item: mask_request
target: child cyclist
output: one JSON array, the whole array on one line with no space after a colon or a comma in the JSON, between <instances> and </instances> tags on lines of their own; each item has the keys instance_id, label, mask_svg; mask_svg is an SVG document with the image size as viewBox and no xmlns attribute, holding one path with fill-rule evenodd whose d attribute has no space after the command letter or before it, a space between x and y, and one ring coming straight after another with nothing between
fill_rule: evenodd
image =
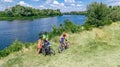
<instances>
[{"instance_id":1,"label":"child cyclist","mask_svg":"<svg viewBox=\"0 0 120 67\"><path fill-rule=\"evenodd\" d=\"M38 51L38 55L41 51L42 47L42 37L39 37L38 44L38 50L37 48Z\"/></svg>"},{"instance_id":2,"label":"child cyclist","mask_svg":"<svg viewBox=\"0 0 120 67\"><path fill-rule=\"evenodd\" d=\"M66 33L62 34L62 37L60 39L60 45L64 47L66 46L66 43L67 39L66 38L67 34Z\"/></svg>"}]
</instances>

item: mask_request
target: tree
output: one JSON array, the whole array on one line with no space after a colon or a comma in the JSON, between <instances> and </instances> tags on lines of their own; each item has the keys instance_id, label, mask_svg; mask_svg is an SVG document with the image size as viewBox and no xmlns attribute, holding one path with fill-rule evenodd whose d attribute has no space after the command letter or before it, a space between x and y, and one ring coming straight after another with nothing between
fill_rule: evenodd
<instances>
[{"instance_id":1,"label":"tree","mask_svg":"<svg viewBox=\"0 0 120 67\"><path fill-rule=\"evenodd\" d=\"M87 10L87 18L85 23L95 27L98 27L103 26L107 24L111 24L111 22L108 16L108 9L106 5L102 3L93 2L92 4L88 5Z\"/></svg>"},{"instance_id":2,"label":"tree","mask_svg":"<svg viewBox=\"0 0 120 67\"><path fill-rule=\"evenodd\" d=\"M5 10L6 11L0 12L0 16L5 17L5 16L8 17L33 17L34 16L39 17L50 16L54 16L61 15L61 13L59 9L55 10L49 9L43 9L41 10L29 7L21 6L22 5L17 5L15 6L10 8ZM5 14L4 15L4 13L5 13Z\"/></svg>"},{"instance_id":3,"label":"tree","mask_svg":"<svg viewBox=\"0 0 120 67\"><path fill-rule=\"evenodd\" d=\"M114 21L120 21L120 6L112 6L114 7L109 7L109 17L112 21L116 22Z\"/></svg>"}]
</instances>

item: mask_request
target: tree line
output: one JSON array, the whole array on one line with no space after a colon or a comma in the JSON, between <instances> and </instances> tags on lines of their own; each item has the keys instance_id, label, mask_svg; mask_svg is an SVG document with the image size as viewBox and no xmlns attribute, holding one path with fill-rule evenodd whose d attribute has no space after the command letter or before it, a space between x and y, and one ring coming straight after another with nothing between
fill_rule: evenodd
<instances>
[{"instance_id":1,"label":"tree line","mask_svg":"<svg viewBox=\"0 0 120 67\"><path fill-rule=\"evenodd\" d=\"M71 12L65 12L62 14L67 15L86 15L88 13L85 11L73 11Z\"/></svg>"},{"instance_id":2,"label":"tree line","mask_svg":"<svg viewBox=\"0 0 120 67\"><path fill-rule=\"evenodd\" d=\"M29 7L22 6L20 5L16 5L16 6L6 9L4 10L6 11L0 11L0 17L29 17L36 16L40 17L45 16L51 16L62 15L62 12L61 14L60 9L53 10L51 9L43 9L41 10Z\"/></svg>"}]
</instances>

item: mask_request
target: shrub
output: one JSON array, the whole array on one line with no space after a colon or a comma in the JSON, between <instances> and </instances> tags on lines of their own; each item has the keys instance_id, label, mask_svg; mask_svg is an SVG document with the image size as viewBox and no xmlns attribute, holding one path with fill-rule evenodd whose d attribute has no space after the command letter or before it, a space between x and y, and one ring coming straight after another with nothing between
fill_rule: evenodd
<instances>
[{"instance_id":1,"label":"shrub","mask_svg":"<svg viewBox=\"0 0 120 67\"><path fill-rule=\"evenodd\" d=\"M118 21L120 21L120 6L115 6L113 7L109 7L109 15L108 15L111 20L115 22Z\"/></svg>"},{"instance_id":2,"label":"shrub","mask_svg":"<svg viewBox=\"0 0 120 67\"><path fill-rule=\"evenodd\" d=\"M87 18L85 24L88 24L94 27L98 27L103 26L107 24L111 24L111 21L108 20L110 20L108 16L109 11L107 6L106 5L106 4L94 2L95 3L93 3L89 5L88 4L87 11ZM105 21L110 21L108 22Z\"/></svg>"},{"instance_id":3,"label":"shrub","mask_svg":"<svg viewBox=\"0 0 120 67\"><path fill-rule=\"evenodd\" d=\"M10 53L19 51L24 47L28 48L31 44L32 43L26 43L24 44L17 40L14 41L16 42L14 42L8 47L7 47L4 49L0 51L0 58L3 57L5 57L9 55Z\"/></svg>"},{"instance_id":4,"label":"shrub","mask_svg":"<svg viewBox=\"0 0 120 67\"><path fill-rule=\"evenodd\" d=\"M84 29L85 30L92 30L92 26L89 24L85 24L83 25Z\"/></svg>"},{"instance_id":5,"label":"shrub","mask_svg":"<svg viewBox=\"0 0 120 67\"><path fill-rule=\"evenodd\" d=\"M48 33L49 37L49 39L50 39L56 36L60 36L63 32L69 32L74 33L82 31L81 26L79 25L75 25L74 23L67 19L67 20L64 21L64 24L60 24L59 27L56 27L54 24L52 27L52 31ZM44 33L42 32L40 32L39 35L40 36Z\"/></svg>"},{"instance_id":6,"label":"shrub","mask_svg":"<svg viewBox=\"0 0 120 67\"><path fill-rule=\"evenodd\" d=\"M10 52L15 52L21 50L23 46L23 43L22 43L18 41L16 39L14 43L13 41L13 44L9 47L6 49L10 49Z\"/></svg>"}]
</instances>

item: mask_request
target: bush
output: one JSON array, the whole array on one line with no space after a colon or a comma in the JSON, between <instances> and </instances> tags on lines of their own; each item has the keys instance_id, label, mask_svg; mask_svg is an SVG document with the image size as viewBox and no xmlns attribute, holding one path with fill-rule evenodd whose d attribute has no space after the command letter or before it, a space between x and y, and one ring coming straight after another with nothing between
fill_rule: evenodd
<instances>
[{"instance_id":1,"label":"bush","mask_svg":"<svg viewBox=\"0 0 120 67\"><path fill-rule=\"evenodd\" d=\"M15 52L21 50L23 46L23 43L20 42L16 40L17 41L13 42L13 44L9 47L6 49L10 49L10 52Z\"/></svg>"},{"instance_id":2,"label":"bush","mask_svg":"<svg viewBox=\"0 0 120 67\"><path fill-rule=\"evenodd\" d=\"M30 45L32 45L32 43L26 43L24 44L25 48L29 48Z\"/></svg>"},{"instance_id":3,"label":"bush","mask_svg":"<svg viewBox=\"0 0 120 67\"><path fill-rule=\"evenodd\" d=\"M27 48L32 44L30 43L26 43L24 44L17 40L14 41L16 42L14 42L8 47L0 51L0 58L3 57L5 57L9 55L10 53L20 51L23 47Z\"/></svg>"},{"instance_id":4,"label":"bush","mask_svg":"<svg viewBox=\"0 0 120 67\"><path fill-rule=\"evenodd\" d=\"M63 32L69 32L74 33L82 31L81 26L79 25L75 25L74 23L67 19L67 20L64 21L64 24L60 24L59 27L56 27L54 24L52 27L52 31L48 33L49 37L49 39L50 39L56 36L60 36ZM40 32L39 35L40 36L44 33L42 32Z\"/></svg>"},{"instance_id":5,"label":"bush","mask_svg":"<svg viewBox=\"0 0 120 67\"><path fill-rule=\"evenodd\" d=\"M120 7L119 6L115 6L113 7L109 7L109 17L112 21L117 22L115 21L120 21Z\"/></svg>"},{"instance_id":6,"label":"bush","mask_svg":"<svg viewBox=\"0 0 120 67\"><path fill-rule=\"evenodd\" d=\"M98 27L103 26L107 24L111 24L111 22L108 16L109 11L107 6L106 5L106 4L94 2L95 3L93 3L89 5L88 4L87 11L87 18L85 24L91 25L93 27ZM107 21L108 21L108 22L107 23Z\"/></svg>"},{"instance_id":7,"label":"bush","mask_svg":"<svg viewBox=\"0 0 120 67\"><path fill-rule=\"evenodd\" d=\"M89 24L85 24L83 25L84 29L85 30L92 30L92 26Z\"/></svg>"},{"instance_id":8,"label":"bush","mask_svg":"<svg viewBox=\"0 0 120 67\"><path fill-rule=\"evenodd\" d=\"M81 26L80 25L76 25L69 20L68 19L64 21L64 24L60 24L59 27L56 27L54 24L52 27L52 31L48 33L49 37L49 39L50 39L56 36L60 36L63 32L69 32L74 33L82 31ZM41 32L40 31L39 36L43 35L43 32Z\"/></svg>"},{"instance_id":9,"label":"bush","mask_svg":"<svg viewBox=\"0 0 120 67\"><path fill-rule=\"evenodd\" d=\"M3 49L5 50L0 51L0 58L3 57L5 57L9 55L10 53L11 52L7 49Z\"/></svg>"}]
</instances>

